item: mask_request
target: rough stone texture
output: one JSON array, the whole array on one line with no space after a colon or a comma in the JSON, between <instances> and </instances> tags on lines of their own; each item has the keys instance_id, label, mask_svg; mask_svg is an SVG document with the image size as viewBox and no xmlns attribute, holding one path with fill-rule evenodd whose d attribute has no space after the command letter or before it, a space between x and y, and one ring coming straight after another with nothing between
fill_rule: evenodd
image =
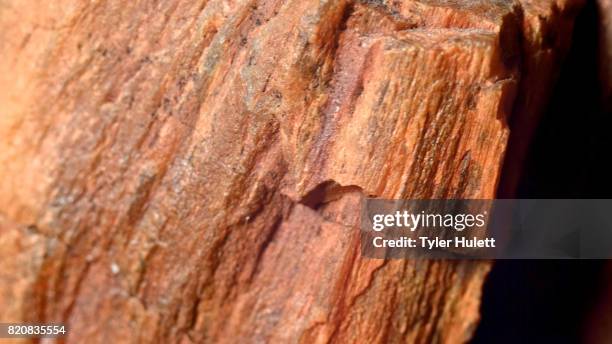
<instances>
[{"instance_id":1,"label":"rough stone texture","mask_svg":"<svg viewBox=\"0 0 612 344\"><path fill-rule=\"evenodd\" d=\"M508 117L535 117L545 100L547 87L570 36L573 15L581 1L326 1L319 0L201 1L110 1L61 0L49 2L7 0L0 2L0 185L1 321L66 322L71 328L67 342L361 342L460 343L469 339L477 323L481 285L490 265L485 262L401 261L361 259L356 227L361 199L366 196L393 198L494 198L509 137Z\"/></svg>"}]
</instances>

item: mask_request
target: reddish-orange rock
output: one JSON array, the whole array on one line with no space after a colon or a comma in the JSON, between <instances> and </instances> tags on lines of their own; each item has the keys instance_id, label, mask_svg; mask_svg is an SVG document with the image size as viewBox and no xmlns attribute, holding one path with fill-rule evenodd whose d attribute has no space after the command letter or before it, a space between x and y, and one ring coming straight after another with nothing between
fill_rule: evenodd
<instances>
[{"instance_id":1,"label":"reddish-orange rock","mask_svg":"<svg viewBox=\"0 0 612 344\"><path fill-rule=\"evenodd\" d=\"M490 265L486 262L373 260L360 257L357 226L361 199L366 196L389 198L494 198L509 136L508 118L537 115L569 36L577 1L342 1L300 0L139 2L64 0L46 3L10 0L0 3L0 215L1 278L0 283L0 321L64 322L71 327L67 342L361 342L460 343L469 339L477 324L481 285Z\"/></svg>"}]
</instances>

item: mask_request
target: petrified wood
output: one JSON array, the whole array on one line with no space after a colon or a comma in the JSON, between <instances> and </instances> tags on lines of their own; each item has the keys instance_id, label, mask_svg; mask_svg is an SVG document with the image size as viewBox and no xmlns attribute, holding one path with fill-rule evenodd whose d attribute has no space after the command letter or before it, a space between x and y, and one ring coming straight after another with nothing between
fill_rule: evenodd
<instances>
[{"instance_id":1,"label":"petrified wood","mask_svg":"<svg viewBox=\"0 0 612 344\"><path fill-rule=\"evenodd\" d=\"M486 262L373 260L360 257L357 226L361 199L365 197L398 198L493 198L497 191L512 120L531 122L537 115L570 37L573 18L581 0L466 1L352 1L336 0L172 1L64 0L44 2L9 0L0 3L0 301L0 321L62 322L71 326L67 342L217 342L460 343L469 339L477 324L481 287L490 265Z\"/></svg>"}]
</instances>

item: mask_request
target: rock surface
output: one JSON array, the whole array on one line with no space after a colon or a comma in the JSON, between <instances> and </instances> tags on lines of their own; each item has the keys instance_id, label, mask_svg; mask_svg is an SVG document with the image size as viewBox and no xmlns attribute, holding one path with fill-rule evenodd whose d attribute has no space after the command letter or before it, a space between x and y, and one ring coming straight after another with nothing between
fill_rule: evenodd
<instances>
[{"instance_id":1,"label":"rock surface","mask_svg":"<svg viewBox=\"0 0 612 344\"><path fill-rule=\"evenodd\" d=\"M569 40L573 18L581 0L468 1L346 1L340 0L178 1L59 0L54 2L0 1L0 262L0 321L64 322L71 327L67 342L361 342L460 343L469 339L477 324L481 286L490 266L487 262L370 260L360 257L357 227L361 199L368 196L387 198L493 198L496 194L510 132L508 120L535 121Z\"/></svg>"}]
</instances>

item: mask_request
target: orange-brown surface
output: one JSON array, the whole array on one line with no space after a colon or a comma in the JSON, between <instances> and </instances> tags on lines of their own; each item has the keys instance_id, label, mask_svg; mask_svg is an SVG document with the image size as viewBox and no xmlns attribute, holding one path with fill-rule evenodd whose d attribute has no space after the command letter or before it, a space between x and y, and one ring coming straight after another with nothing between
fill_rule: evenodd
<instances>
[{"instance_id":1,"label":"orange-brown surface","mask_svg":"<svg viewBox=\"0 0 612 344\"><path fill-rule=\"evenodd\" d=\"M484 1L404 0L399 1L247 0L172 1L64 0L52 1L4 0L0 6L0 321L64 322L71 327L67 342L217 342L460 343L469 339L477 324L482 282L490 266L485 262L371 260L360 257L357 226L361 199L366 196L389 198L494 198L510 133L508 121L516 116L536 116L543 102L569 39L573 17L581 0Z\"/></svg>"}]
</instances>

